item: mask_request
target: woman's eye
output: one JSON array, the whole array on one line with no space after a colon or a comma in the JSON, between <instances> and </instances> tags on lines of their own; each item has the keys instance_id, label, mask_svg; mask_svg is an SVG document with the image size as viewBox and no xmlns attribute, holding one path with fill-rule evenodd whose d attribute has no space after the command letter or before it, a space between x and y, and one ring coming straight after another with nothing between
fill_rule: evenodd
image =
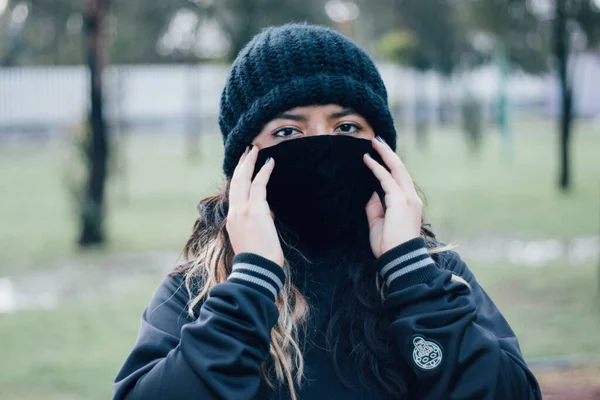
<instances>
[{"instance_id":1,"label":"woman's eye","mask_svg":"<svg viewBox=\"0 0 600 400\"><path fill-rule=\"evenodd\" d=\"M356 133L360 131L361 127L355 124L347 123L345 123L340 125L335 129L343 133Z\"/></svg>"},{"instance_id":2,"label":"woman's eye","mask_svg":"<svg viewBox=\"0 0 600 400\"><path fill-rule=\"evenodd\" d=\"M297 133L300 133L300 131L294 128L284 128L274 132L273 136L284 138L286 137L289 137Z\"/></svg>"}]
</instances>

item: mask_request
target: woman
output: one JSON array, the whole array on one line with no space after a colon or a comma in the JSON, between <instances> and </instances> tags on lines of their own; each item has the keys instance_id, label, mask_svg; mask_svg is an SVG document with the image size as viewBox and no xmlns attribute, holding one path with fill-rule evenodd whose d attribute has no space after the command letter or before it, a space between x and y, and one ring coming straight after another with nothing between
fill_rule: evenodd
<instances>
[{"instance_id":1,"label":"woman","mask_svg":"<svg viewBox=\"0 0 600 400\"><path fill-rule=\"evenodd\" d=\"M457 254L440 245L422 221L422 204L409 174L395 152L396 136L383 82L371 59L351 41L329 29L295 24L268 29L253 39L236 58L222 95L219 121L225 144L223 168L227 181L222 193L201 201L194 231L184 250L189 262L165 278L145 312L137 343L117 376L114 388L114 399L424 399L541 399L537 382L523 360L513 331Z\"/></svg>"}]
</instances>

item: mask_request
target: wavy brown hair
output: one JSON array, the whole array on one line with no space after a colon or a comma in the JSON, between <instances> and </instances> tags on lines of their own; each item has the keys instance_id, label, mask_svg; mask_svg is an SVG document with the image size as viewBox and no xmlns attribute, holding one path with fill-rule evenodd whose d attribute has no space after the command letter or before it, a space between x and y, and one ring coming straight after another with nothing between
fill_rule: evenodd
<instances>
[{"instance_id":1,"label":"wavy brown hair","mask_svg":"<svg viewBox=\"0 0 600 400\"><path fill-rule=\"evenodd\" d=\"M373 278L372 268L364 268L364 262L374 262L373 256L347 254L343 261L347 266L348 275L341 277L343 293L354 293L332 317L326 333L334 356L338 360L349 354L364 372L367 380L375 381L396 398L405 397L406 389L402 369L391 356L388 330L389 322L384 315L382 302L384 285L378 274ZM226 229L226 220L229 206L228 202L230 182L228 180L220 194L203 199L198 206L199 216L194 224L193 233L186 243L183 253L188 262L185 268L185 284L190 296L188 311L190 315L197 316L194 310L202 303L211 288L217 284L225 281L231 272L234 253ZM299 342L299 333L306 323L309 307L301 291L292 284L289 259L284 262L285 283L276 300L279 316L277 323L271 331L270 359L263 365L263 377L270 386L286 383L292 399L296 399L294 385L303 383L303 357ZM421 234L430 243L436 239L428 225L422 223ZM442 251L448 248L436 245L429 249L430 254ZM278 228L283 245L288 244ZM346 332L346 337L342 337L341 332ZM276 383L272 379L274 372Z\"/></svg>"}]
</instances>

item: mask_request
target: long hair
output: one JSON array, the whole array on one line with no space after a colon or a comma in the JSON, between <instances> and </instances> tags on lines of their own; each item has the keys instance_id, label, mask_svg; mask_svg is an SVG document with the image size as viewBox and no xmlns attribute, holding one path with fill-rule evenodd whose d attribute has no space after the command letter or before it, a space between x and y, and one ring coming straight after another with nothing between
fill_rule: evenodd
<instances>
[{"instance_id":1,"label":"long hair","mask_svg":"<svg viewBox=\"0 0 600 400\"><path fill-rule=\"evenodd\" d=\"M404 398L407 392L401 365L391 356L389 327L390 323L383 312L383 282L373 268L365 268L366 263L374 262L373 256L367 252L346 252L344 263L347 273L339 279L336 292L345 294L341 307L334 311L326 332L340 377L339 361L347 356L352 358L361 372L361 381L364 385L375 383L381 386L395 398ZM226 219L229 207L228 203L230 180L219 194L203 199L198 206L199 216L194 225L193 232L182 251L188 262L185 271L185 284L191 299L188 306L188 313L195 317L195 310L203 301L212 287L226 280L232 270L233 251L226 229ZM303 295L293 284L291 279L290 260L285 259L284 266L286 281L276 300L279 316L277 323L271 331L270 359L263 365L263 377L270 386L286 383L292 399L296 400L295 384L301 385L303 376L303 357L299 342L299 335L307 320L309 307ZM427 224L422 224L421 234L428 240L436 240ZM429 253L442 251L446 248L434 246ZM298 253L300 257L293 257L295 261L301 262L302 255ZM280 239L285 242L285 236L280 233ZM274 372L276 382L270 379ZM350 387L351 382L344 382Z\"/></svg>"}]
</instances>

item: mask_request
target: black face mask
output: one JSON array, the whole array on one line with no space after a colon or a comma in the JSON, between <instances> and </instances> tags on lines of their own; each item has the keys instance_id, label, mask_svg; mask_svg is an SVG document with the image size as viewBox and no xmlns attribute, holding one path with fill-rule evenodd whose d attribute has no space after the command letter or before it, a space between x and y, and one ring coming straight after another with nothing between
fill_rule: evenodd
<instances>
[{"instance_id":1,"label":"black face mask","mask_svg":"<svg viewBox=\"0 0 600 400\"><path fill-rule=\"evenodd\" d=\"M370 141L347 136L323 135L305 138L289 140L277 145L261 150L258 155L255 175L269 156L275 160L275 166L267 187L267 200L278 224L282 225L284 231L291 231L299 243L314 249L328 248L337 244L354 244L358 239L364 244L364 237L368 238L368 226L365 207L372 194L376 191L383 200L383 192L378 180L363 162L363 156L366 152L383 165L381 158L373 148Z\"/></svg>"}]
</instances>

